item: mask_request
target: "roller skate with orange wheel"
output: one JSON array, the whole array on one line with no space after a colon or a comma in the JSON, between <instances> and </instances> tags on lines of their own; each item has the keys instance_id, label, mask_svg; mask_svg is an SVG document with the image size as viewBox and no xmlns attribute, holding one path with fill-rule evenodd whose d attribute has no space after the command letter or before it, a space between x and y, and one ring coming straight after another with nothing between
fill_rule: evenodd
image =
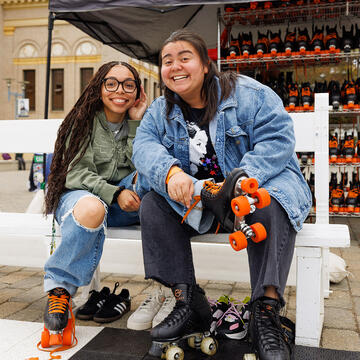
<instances>
[{"instance_id":1,"label":"roller skate with orange wheel","mask_svg":"<svg viewBox=\"0 0 360 360\"><path fill-rule=\"evenodd\" d=\"M47 304L45 309L44 318L44 329L41 335L41 340L38 344L38 349L44 351L49 352L52 357L52 353L66 350L76 345L77 344L77 340L75 336L75 319L72 310L71 297L65 289L59 287L49 291Z\"/></svg>"},{"instance_id":2,"label":"roller skate with orange wheel","mask_svg":"<svg viewBox=\"0 0 360 360\"><path fill-rule=\"evenodd\" d=\"M261 223L255 223L251 225L248 225L245 220L245 216L250 214L256 211L256 209L260 209L270 205L271 199L269 194L265 188L258 188L257 180L253 178L247 178L249 179L244 179L240 182L237 182L235 189L235 193L236 197L233 198L231 202L231 208L235 216L234 223L234 232L229 237L230 244L235 251L239 251L247 247L248 241L251 240L256 243L263 241L267 235L266 230Z\"/></svg>"},{"instance_id":3,"label":"roller skate with orange wheel","mask_svg":"<svg viewBox=\"0 0 360 360\"><path fill-rule=\"evenodd\" d=\"M266 230L261 224L257 223L250 226L245 223L244 216L252 213L258 208L262 208L270 204L270 196L266 190L262 188L258 188L257 180L253 178L248 178L245 172L240 169L234 168L222 184L218 184L208 181L205 182L201 193L201 199L203 206L210 210L224 230L230 233L230 243L235 250L238 251L247 246L247 241L251 239L257 242L266 239Z\"/></svg>"}]
</instances>

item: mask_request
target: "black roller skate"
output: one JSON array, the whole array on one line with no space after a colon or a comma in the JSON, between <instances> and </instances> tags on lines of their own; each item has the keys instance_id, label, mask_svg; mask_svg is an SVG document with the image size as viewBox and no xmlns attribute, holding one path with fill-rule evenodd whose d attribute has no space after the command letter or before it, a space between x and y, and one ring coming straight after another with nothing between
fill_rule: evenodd
<instances>
[{"instance_id":1,"label":"black roller skate","mask_svg":"<svg viewBox=\"0 0 360 360\"><path fill-rule=\"evenodd\" d=\"M171 288L176 300L175 308L162 322L151 330L152 345L149 351L149 355L160 357L167 360L184 359L184 352L180 345L185 339L189 346L193 348L199 349L204 353L211 356L215 354L218 346L216 341L210 335L210 327L212 319L211 309L204 292L198 285L176 284Z\"/></svg>"},{"instance_id":2,"label":"black roller skate","mask_svg":"<svg viewBox=\"0 0 360 360\"><path fill-rule=\"evenodd\" d=\"M241 50L242 56L246 58L253 54L254 53L254 49L252 37L252 33L250 32L248 33L242 33Z\"/></svg>"},{"instance_id":3,"label":"black roller skate","mask_svg":"<svg viewBox=\"0 0 360 360\"><path fill-rule=\"evenodd\" d=\"M283 51L283 44L281 38L281 31L280 29L277 33L270 31L270 42L269 49L272 56L276 56L278 53Z\"/></svg>"},{"instance_id":4,"label":"black roller skate","mask_svg":"<svg viewBox=\"0 0 360 360\"><path fill-rule=\"evenodd\" d=\"M326 36L324 41L325 43L326 49L329 50L330 53L335 52L335 50L339 48L339 43L337 29L337 25L336 25L332 28L331 28L328 26L326 26L327 35Z\"/></svg>"},{"instance_id":5,"label":"black roller skate","mask_svg":"<svg viewBox=\"0 0 360 360\"><path fill-rule=\"evenodd\" d=\"M300 30L300 28L298 28L298 35L297 39L298 49L301 54L305 54L309 49L309 42L310 42L307 28L304 28L304 30Z\"/></svg>"},{"instance_id":6,"label":"black roller skate","mask_svg":"<svg viewBox=\"0 0 360 360\"><path fill-rule=\"evenodd\" d=\"M266 34L264 33L260 33L258 30L258 38L257 43L255 47L255 51L258 57L263 57L263 55L269 52L269 40L268 35L269 37L269 32L268 30Z\"/></svg>"},{"instance_id":7,"label":"black roller skate","mask_svg":"<svg viewBox=\"0 0 360 360\"><path fill-rule=\"evenodd\" d=\"M341 47L345 53L347 53L352 52L350 51L354 49L354 34L353 36L354 29L354 25L352 24L350 29L348 32L345 27L346 26L342 26L342 32Z\"/></svg>"},{"instance_id":8,"label":"black roller skate","mask_svg":"<svg viewBox=\"0 0 360 360\"><path fill-rule=\"evenodd\" d=\"M212 212L220 225L228 232L230 232L229 239L230 244L235 251L239 251L247 247L248 241L259 242L266 238L266 231L263 225L259 223L248 225L245 221L245 216L253 213L256 209L263 208L269 205L271 201L270 195L265 188L258 188L258 181L254 178L248 178L242 169L234 168L222 184L218 184L208 181L205 182L201 194L202 205Z\"/></svg>"},{"instance_id":9,"label":"black roller skate","mask_svg":"<svg viewBox=\"0 0 360 360\"><path fill-rule=\"evenodd\" d=\"M285 36L284 46L285 54L288 56L290 56L292 52L296 51L296 30L295 28L292 32L287 29L287 32Z\"/></svg>"},{"instance_id":10,"label":"black roller skate","mask_svg":"<svg viewBox=\"0 0 360 360\"><path fill-rule=\"evenodd\" d=\"M292 329L288 333L288 326L284 327L281 322L279 312L281 307L279 301L268 297L262 297L254 302L252 305L252 309L250 318L249 333L250 340L255 354L246 354L243 359L255 359L259 358L262 360L290 360L293 348L293 341L294 339Z\"/></svg>"},{"instance_id":11,"label":"black roller skate","mask_svg":"<svg viewBox=\"0 0 360 360\"><path fill-rule=\"evenodd\" d=\"M324 26L320 27L322 28L314 27L314 25L313 24L312 30L313 34L312 39L310 43L312 50L318 53L323 50L324 50Z\"/></svg>"},{"instance_id":12,"label":"black roller skate","mask_svg":"<svg viewBox=\"0 0 360 360\"><path fill-rule=\"evenodd\" d=\"M328 87L329 97L329 104L332 105L334 111L335 110L339 110L339 107L341 103L341 92L340 85L338 81L331 80L329 83Z\"/></svg>"},{"instance_id":13,"label":"black roller skate","mask_svg":"<svg viewBox=\"0 0 360 360\"><path fill-rule=\"evenodd\" d=\"M48 292L48 299L44 314L44 329L41 336L41 346L40 350L54 346L60 346L60 350L54 349L50 353L56 352L76 345L77 341L75 337L75 320L72 312L71 297L65 289L57 287ZM69 312L71 316L69 319Z\"/></svg>"}]
</instances>

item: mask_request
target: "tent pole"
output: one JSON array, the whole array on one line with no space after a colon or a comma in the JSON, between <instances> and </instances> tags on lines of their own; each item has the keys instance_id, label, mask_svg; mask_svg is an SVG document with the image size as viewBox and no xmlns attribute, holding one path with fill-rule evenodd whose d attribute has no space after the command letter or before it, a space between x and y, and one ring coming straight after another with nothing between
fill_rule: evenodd
<instances>
[{"instance_id":1,"label":"tent pole","mask_svg":"<svg viewBox=\"0 0 360 360\"><path fill-rule=\"evenodd\" d=\"M220 62L221 52L220 45L221 47L220 40L220 14L220 8L218 8L217 11L217 65L219 73L221 70Z\"/></svg>"},{"instance_id":2,"label":"tent pole","mask_svg":"<svg viewBox=\"0 0 360 360\"><path fill-rule=\"evenodd\" d=\"M45 102L44 119L48 119L48 115L49 95L50 73L51 57L52 38L52 34L53 26L55 18L55 14L51 12L49 13L48 22L48 40L47 55L46 76L46 83L45 98Z\"/></svg>"}]
</instances>

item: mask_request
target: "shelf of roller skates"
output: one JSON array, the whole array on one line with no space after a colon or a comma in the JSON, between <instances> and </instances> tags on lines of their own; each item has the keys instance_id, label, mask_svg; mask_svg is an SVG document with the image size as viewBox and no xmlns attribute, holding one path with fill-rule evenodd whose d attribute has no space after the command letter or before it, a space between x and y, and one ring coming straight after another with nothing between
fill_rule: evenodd
<instances>
[{"instance_id":1,"label":"shelf of roller skates","mask_svg":"<svg viewBox=\"0 0 360 360\"><path fill-rule=\"evenodd\" d=\"M360 1L310 0L312 1L300 0L294 0L290 1L270 1L258 2L254 1L249 3L237 4L225 4L221 19L225 26L238 25L259 25L276 24L313 21L315 19L334 19L342 17L358 17L360 14Z\"/></svg>"},{"instance_id":2,"label":"shelf of roller skates","mask_svg":"<svg viewBox=\"0 0 360 360\"><path fill-rule=\"evenodd\" d=\"M347 59L356 59L360 58L360 52L358 49L351 52L350 53L341 51L341 49L334 49L330 50L298 51L297 52L259 53L251 55L243 54L245 55L237 55L233 54L226 57L226 59L221 59L220 62L222 69L227 70L236 68L237 71L248 69L254 69L260 66L280 66L284 67L287 66L292 67L295 65L324 65L338 63Z\"/></svg>"}]
</instances>

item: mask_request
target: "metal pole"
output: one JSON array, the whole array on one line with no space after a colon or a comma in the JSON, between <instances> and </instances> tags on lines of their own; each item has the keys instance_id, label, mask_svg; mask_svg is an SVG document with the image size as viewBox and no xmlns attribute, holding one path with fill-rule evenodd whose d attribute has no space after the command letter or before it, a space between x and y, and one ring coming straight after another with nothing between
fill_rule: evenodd
<instances>
[{"instance_id":1,"label":"metal pole","mask_svg":"<svg viewBox=\"0 0 360 360\"><path fill-rule=\"evenodd\" d=\"M217 11L217 63L218 71L221 71L220 62L221 54L220 45L221 47L220 40L220 14L220 8L218 8Z\"/></svg>"},{"instance_id":2,"label":"metal pole","mask_svg":"<svg viewBox=\"0 0 360 360\"><path fill-rule=\"evenodd\" d=\"M50 12L49 14L48 23L48 39L47 56L46 77L45 101L44 119L48 119L48 115L49 95L50 75L51 56L52 38L52 33L55 17L54 13Z\"/></svg>"}]
</instances>

